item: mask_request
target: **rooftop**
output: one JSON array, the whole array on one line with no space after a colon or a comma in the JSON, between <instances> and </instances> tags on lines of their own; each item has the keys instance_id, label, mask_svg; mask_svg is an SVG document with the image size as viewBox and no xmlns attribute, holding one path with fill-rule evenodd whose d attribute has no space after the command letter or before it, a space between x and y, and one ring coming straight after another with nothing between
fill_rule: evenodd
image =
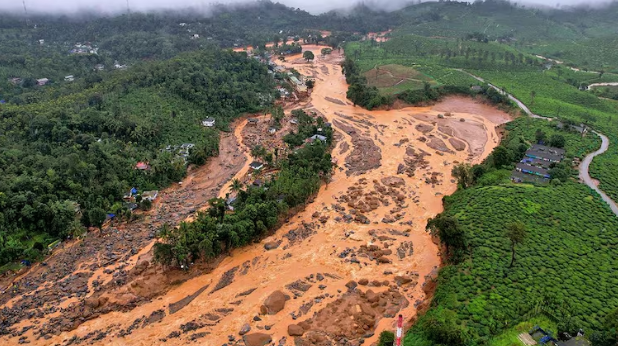
<instances>
[{"instance_id":1,"label":"rooftop","mask_svg":"<svg viewBox=\"0 0 618 346\"><path fill-rule=\"evenodd\" d=\"M536 144L535 143L526 153L526 157L536 158L544 160L557 161L561 161L564 157L565 150L563 149Z\"/></svg>"},{"instance_id":2,"label":"rooftop","mask_svg":"<svg viewBox=\"0 0 618 346\"><path fill-rule=\"evenodd\" d=\"M256 169L261 169L263 167L263 163L256 161L252 162L249 166L250 166L250 168L254 169L258 170Z\"/></svg>"},{"instance_id":3,"label":"rooftop","mask_svg":"<svg viewBox=\"0 0 618 346\"><path fill-rule=\"evenodd\" d=\"M516 165L516 169L521 171L525 173L528 173L543 176L541 177L549 178L549 174L548 170L543 168L529 165L520 162Z\"/></svg>"}]
</instances>

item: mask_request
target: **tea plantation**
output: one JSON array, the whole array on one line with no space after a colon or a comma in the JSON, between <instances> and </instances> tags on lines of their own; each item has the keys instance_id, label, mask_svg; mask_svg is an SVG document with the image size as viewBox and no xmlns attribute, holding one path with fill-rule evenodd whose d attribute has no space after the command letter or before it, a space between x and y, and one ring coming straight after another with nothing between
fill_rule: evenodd
<instances>
[{"instance_id":1,"label":"tea plantation","mask_svg":"<svg viewBox=\"0 0 618 346\"><path fill-rule=\"evenodd\" d=\"M437 289L429 310L415 325L406 338L406 343L413 345L486 345L496 345L496 336L524 322L540 318L549 319L561 330L573 330L584 329L589 335L596 330L602 330L606 316L618 306L618 219L598 196L587 187L572 180L565 183L540 186L511 183L508 178L492 179L488 177L509 177L509 172L489 169L479 182L493 182L489 184L478 183L475 187L457 191L454 195L445 197L445 216L455 217L465 232L468 246L464 261L444 267L440 272ZM577 133L558 129L555 122L528 118L520 118L506 125L507 135L502 144L508 148L535 141L535 132L540 129L549 136L557 134L565 137L567 157L578 157L599 147L601 141L592 134L583 137ZM511 243L506 235L507 225L517 221L523 222L527 231L527 236L522 244L516 247L516 260L511 268ZM491 167L491 158L484 164ZM436 333L445 337L435 337Z\"/></svg>"}]
</instances>

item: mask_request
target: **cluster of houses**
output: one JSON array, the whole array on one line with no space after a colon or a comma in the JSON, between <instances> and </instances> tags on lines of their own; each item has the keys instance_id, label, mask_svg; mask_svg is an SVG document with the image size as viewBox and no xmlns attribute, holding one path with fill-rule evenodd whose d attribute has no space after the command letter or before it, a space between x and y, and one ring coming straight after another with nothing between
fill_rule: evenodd
<instances>
[{"instance_id":1,"label":"cluster of houses","mask_svg":"<svg viewBox=\"0 0 618 346\"><path fill-rule=\"evenodd\" d=\"M159 191L155 190L151 191L145 191L139 194L138 190L134 187L128 192L123 196L124 203L124 207L132 211L138 208L138 204L136 202L137 195L141 196L141 200L147 200L153 203L157 199Z\"/></svg>"},{"instance_id":2,"label":"cluster of houses","mask_svg":"<svg viewBox=\"0 0 618 346\"><path fill-rule=\"evenodd\" d=\"M98 54L98 48L93 46L91 43L76 43L72 49L68 52L72 55L75 55Z\"/></svg>"},{"instance_id":3,"label":"cluster of houses","mask_svg":"<svg viewBox=\"0 0 618 346\"><path fill-rule=\"evenodd\" d=\"M167 146L163 149L160 150L163 152L169 152L176 155L177 157L182 158L186 165L186 163L190 153L190 150L195 147L195 144L191 143L184 143L180 145L169 145Z\"/></svg>"},{"instance_id":4,"label":"cluster of houses","mask_svg":"<svg viewBox=\"0 0 618 346\"><path fill-rule=\"evenodd\" d=\"M549 181L550 177L549 171L551 163L560 163L564 158L565 150L563 149L536 144L526 151L525 156L517 165L511 176L511 180L515 182L538 182L545 183Z\"/></svg>"},{"instance_id":5,"label":"cluster of houses","mask_svg":"<svg viewBox=\"0 0 618 346\"><path fill-rule=\"evenodd\" d=\"M184 143L180 145L169 145L167 146L163 149L161 149L162 152L166 152L174 154L178 157L182 159L185 163L186 164L189 157L189 155L191 151L191 149L195 148L195 144L191 143Z\"/></svg>"},{"instance_id":6,"label":"cluster of houses","mask_svg":"<svg viewBox=\"0 0 618 346\"><path fill-rule=\"evenodd\" d=\"M568 334L563 335L562 339L566 339L561 341L553 337L552 333L538 326L536 326L527 333L522 333L518 338L526 345L534 345L563 346L590 346L593 344L585 338L583 330L579 330L578 334L574 337Z\"/></svg>"}]
</instances>

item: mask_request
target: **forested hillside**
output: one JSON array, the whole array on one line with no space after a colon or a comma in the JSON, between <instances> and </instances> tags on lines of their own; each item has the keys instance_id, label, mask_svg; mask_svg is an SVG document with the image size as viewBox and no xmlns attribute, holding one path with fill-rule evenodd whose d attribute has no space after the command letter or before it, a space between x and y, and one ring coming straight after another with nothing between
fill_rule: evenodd
<instances>
[{"instance_id":1,"label":"forested hillside","mask_svg":"<svg viewBox=\"0 0 618 346\"><path fill-rule=\"evenodd\" d=\"M273 82L265 66L243 54L211 49L181 55L168 61L138 64L128 71L97 75L98 82L83 81L77 85L50 87L37 96L41 99L22 106L6 104L1 106L0 135L0 227L3 231L0 240L0 264L24 256L31 258L54 238L63 237L82 226L99 226L104 221L106 212L117 212L121 198L133 185L143 191L165 186L182 178L186 170L185 159L172 152L160 151L166 147L189 143L196 144L187 158L188 162L201 164L218 152L218 134L216 130L206 130L200 123L205 117L214 117L221 129L237 115L258 110L273 101ZM135 170L136 162L147 162L149 170Z\"/></svg>"},{"instance_id":2,"label":"forested hillside","mask_svg":"<svg viewBox=\"0 0 618 346\"><path fill-rule=\"evenodd\" d=\"M233 6L217 5L203 9L182 9L170 12L135 13L112 16L101 16L97 14L82 14L78 16L53 16L33 15L26 19L19 15L7 14L0 15L0 100L10 101L13 96L34 86L36 79L47 78L53 83L62 83L65 76L71 75L77 78L89 78L97 65L106 70L111 70L132 65L140 61L169 59L182 52L199 50L213 45L223 48L244 47L248 46L259 47L274 40L290 42L294 39L313 42L323 39L319 30L335 31L329 41L322 41L336 46L353 32L363 33L388 29L391 25L390 14L373 12L361 5L345 15L333 12L316 17L304 11L268 1L258 1L245 6ZM20 83L9 83L10 78L21 78ZM16 84L24 89L15 88Z\"/></svg>"}]
</instances>

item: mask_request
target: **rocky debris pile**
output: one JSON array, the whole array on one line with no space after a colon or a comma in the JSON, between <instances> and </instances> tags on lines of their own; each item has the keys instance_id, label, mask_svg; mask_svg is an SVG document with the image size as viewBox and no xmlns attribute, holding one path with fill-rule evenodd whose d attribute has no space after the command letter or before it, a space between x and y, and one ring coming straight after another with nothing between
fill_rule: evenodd
<instances>
[{"instance_id":1,"label":"rocky debris pile","mask_svg":"<svg viewBox=\"0 0 618 346\"><path fill-rule=\"evenodd\" d=\"M307 282L307 281L299 279L285 286L285 288L291 292L295 297L300 297L312 287L312 284Z\"/></svg>"},{"instance_id":2,"label":"rocky debris pile","mask_svg":"<svg viewBox=\"0 0 618 346\"><path fill-rule=\"evenodd\" d=\"M435 185L441 185L442 182L441 177L443 177L443 173L437 172L429 172L431 173L423 174L423 176L425 179L425 183L428 184L432 185L432 187L435 187Z\"/></svg>"},{"instance_id":3,"label":"rocky debris pile","mask_svg":"<svg viewBox=\"0 0 618 346\"><path fill-rule=\"evenodd\" d=\"M350 125L347 122L336 120L332 122L339 128L351 136L353 149L345 160L345 165L347 169L346 173L348 176L359 175L378 168L381 166L381 161L382 157L381 152L381 148L375 144L371 137L367 136L361 135L359 130L355 127Z\"/></svg>"},{"instance_id":4,"label":"rocky debris pile","mask_svg":"<svg viewBox=\"0 0 618 346\"><path fill-rule=\"evenodd\" d=\"M316 345L337 344L348 345L350 341L356 340L356 345L360 340L373 335L379 319L395 317L401 308L409 304L406 298L395 287L391 287L385 291L377 293L370 289L364 292L357 288L355 281L352 288L340 298L328 304L311 318L296 324L292 328L293 336L288 327L288 334L295 337L295 345Z\"/></svg>"},{"instance_id":5,"label":"rocky debris pile","mask_svg":"<svg viewBox=\"0 0 618 346\"><path fill-rule=\"evenodd\" d=\"M399 165L397 170L397 174L405 174L409 177L413 177L417 169L425 169L429 166L429 162L425 160L425 156L430 156L430 154L426 152L421 149L418 149L418 153L413 147L409 146L406 149L406 156L404 159L404 163Z\"/></svg>"},{"instance_id":6,"label":"rocky debris pile","mask_svg":"<svg viewBox=\"0 0 618 346\"><path fill-rule=\"evenodd\" d=\"M236 267L232 268L224 273L218 282L210 293L211 294L217 291L230 285L233 281L237 271L240 269L237 265Z\"/></svg>"},{"instance_id":7,"label":"rocky debris pile","mask_svg":"<svg viewBox=\"0 0 618 346\"><path fill-rule=\"evenodd\" d=\"M405 242L401 242L397 248L397 254L399 259L401 260L405 258L406 257L410 257L413 255L414 251L413 243L410 241L403 241Z\"/></svg>"},{"instance_id":8,"label":"rocky debris pile","mask_svg":"<svg viewBox=\"0 0 618 346\"><path fill-rule=\"evenodd\" d=\"M385 248L381 249L378 245L372 244L374 245L361 245L358 252L359 256L367 257L368 259L373 261L375 260L377 264L385 264L393 262L388 256L392 255L392 250Z\"/></svg>"},{"instance_id":9,"label":"rocky debris pile","mask_svg":"<svg viewBox=\"0 0 618 346\"><path fill-rule=\"evenodd\" d=\"M383 218L381 222L388 223L393 223L403 218L405 214L402 210L406 205L406 200L405 181L401 178L393 176L382 178L381 181L373 180L373 189L368 188L368 179L362 178L352 186L348 187L346 193L337 197L338 204L334 205L333 209L341 214L334 219L338 222L344 221L348 223L354 221L361 224L369 224L371 221L364 214L369 213L383 206L389 206L393 203L397 206L391 210L391 213ZM349 209L347 214L346 209L341 204L346 203Z\"/></svg>"},{"instance_id":10,"label":"rocky debris pile","mask_svg":"<svg viewBox=\"0 0 618 346\"><path fill-rule=\"evenodd\" d=\"M408 275L404 275L396 276L394 278L395 283L399 286L408 286L413 287L417 285L418 283L419 278L419 274L417 273L413 272Z\"/></svg>"},{"instance_id":11,"label":"rocky debris pile","mask_svg":"<svg viewBox=\"0 0 618 346\"><path fill-rule=\"evenodd\" d=\"M292 229L282 236L288 239L289 244L284 247L285 250L290 246L300 242L308 238L317 233L314 229L315 229L315 223L307 223L303 221L301 225L298 228Z\"/></svg>"}]
</instances>

